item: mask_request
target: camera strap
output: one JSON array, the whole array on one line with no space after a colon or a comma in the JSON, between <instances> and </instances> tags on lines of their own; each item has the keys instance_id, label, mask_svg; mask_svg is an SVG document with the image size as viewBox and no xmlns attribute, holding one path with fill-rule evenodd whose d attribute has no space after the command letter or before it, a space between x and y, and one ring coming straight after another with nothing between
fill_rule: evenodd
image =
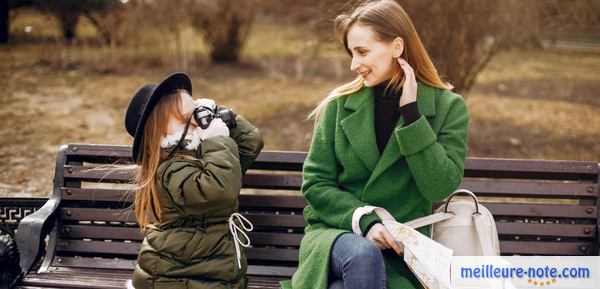
<instances>
[{"instance_id":1,"label":"camera strap","mask_svg":"<svg viewBox=\"0 0 600 289\"><path fill-rule=\"evenodd\" d=\"M171 158L175 153L177 150L181 145L186 136L190 126L192 117L193 117L196 112L197 109L194 109L194 110L190 116L188 118L181 137L178 142L171 150L166 158L167 159Z\"/></svg>"}]
</instances>

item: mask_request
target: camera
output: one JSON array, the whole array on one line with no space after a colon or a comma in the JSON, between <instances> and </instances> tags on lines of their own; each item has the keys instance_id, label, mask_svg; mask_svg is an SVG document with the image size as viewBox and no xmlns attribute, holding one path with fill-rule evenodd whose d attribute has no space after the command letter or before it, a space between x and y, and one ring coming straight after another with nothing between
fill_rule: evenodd
<instances>
[{"instance_id":1,"label":"camera","mask_svg":"<svg viewBox=\"0 0 600 289\"><path fill-rule=\"evenodd\" d=\"M195 108L194 113L194 117L197 123L201 129L207 129L214 118L219 118L226 124L229 129L235 128L237 125L235 118L236 118L236 114L230 109L223 107L218 107L218 105L215 109L205 106L200 106Z\"/></svg>"}]
</instances>

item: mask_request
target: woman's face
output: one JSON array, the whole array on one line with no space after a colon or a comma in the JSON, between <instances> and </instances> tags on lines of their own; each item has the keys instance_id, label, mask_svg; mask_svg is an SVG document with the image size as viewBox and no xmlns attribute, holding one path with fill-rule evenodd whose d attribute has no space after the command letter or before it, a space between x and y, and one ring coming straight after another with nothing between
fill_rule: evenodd
<instances>
[{"instance_id":1,"label":"woman's face","mask_svg":"<svg viewBox=\"0 0 600 289\"><path fill-rule=\"evenodd\" d=\"M347 33L347 45L352 54L351 70L361 75L364 79L365 86L371 87L379 84L391 78L395 68L393 55L392 42L386 42L378 40L374 32L367 26L359 24L354 24Z\"/></svg>"},{"instance_id":2,"label":"woman's face","mask_svg":"<svg viewBox=\"0 0 600 289\"><path fill-rule=\"evenodd\" d=\"M182 129L185 125L185 121L190 117L195 107L195 103L193 99L190 94L186 92L180 93L181 101L180 112L184 119L183 121L175 115L170 116L167 130L167 134L172 134L177 132ZM191 128L196 127L196 123L194 118L192 118L191 123Z\"/></svg>"}]
</instances>

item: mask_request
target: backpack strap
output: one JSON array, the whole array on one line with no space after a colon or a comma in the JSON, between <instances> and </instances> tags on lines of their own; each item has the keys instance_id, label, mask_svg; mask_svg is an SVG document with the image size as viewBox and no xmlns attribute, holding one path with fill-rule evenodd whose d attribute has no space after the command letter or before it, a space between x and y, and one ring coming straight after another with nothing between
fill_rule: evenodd
<instances>
[{"instance_id":1,"label":"backpack strap","mask_svg":"<svg viewBox=\"0 0 600 289\"><path fill-rule=\"evenodd\" d=\"M441 213L437 213L423 217L412 220L408 222L405 222L404 224L414 229L415 229L436 223L446 220L450 219L450 218L454 217L454 214L449 212L448 213L440 212Z\"/></svg>"},{"instance_id":2,"label":"backpack strap","mask_svg":"<svg viewBox=\"0 0 600 289\"><path fill-rule=\"evenodd\" d=\"M459 189L452 193L447 199L445 203L443 212L437 213L427 216L415 219L404 224L407 225L414 229L429 225L443 221L451 218L455 215L450 211L448 211L448 206L453 197L459 194L465 194L472 197L475 203L476 209L475 214L479 214L479 204L477 199L475 195L471 191L464 189Z\"/></svg>"},{"instance_id":3,"label":"backpack strap","mask_svg":"<svg viewBox=\"0 0 600 289\"><path fill-rule=\"evenodd\" d=\"M374 213L378 215L382 221L396 221L392 215L386 210L384 208L372 206L364 206L356 209L353 214L352 223L352 228L354 233L358 235L362 236L362 232L360 226L360 218L364 215L368 215ZM440 212L435 214L416 219L405 223L404 224L414 229L415 229L435 223L443 221L451 218L455 215L451 212L447 213Z\"/></svg>"},{"instance_id":4,"label":"backpack strap","mask_svg":"<svg viewBox=\"0 0 600 289\"><path fill-rule=\"evenodd\" d=\"M479 243L481 244L482 254L484 256L493 256L498 255L493 248L493 244L489 240L489 235L486 234L486 227L484 223L484 216L480 213L475 213L472 215L475 226L476 232L479 239Z\"/></svg>"}]
</instances>

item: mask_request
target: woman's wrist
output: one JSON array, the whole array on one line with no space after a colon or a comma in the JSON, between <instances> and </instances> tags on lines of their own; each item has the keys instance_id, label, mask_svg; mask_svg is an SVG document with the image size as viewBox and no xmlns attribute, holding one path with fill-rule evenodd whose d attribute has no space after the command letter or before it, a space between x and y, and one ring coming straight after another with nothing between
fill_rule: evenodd
<instances>
[{"instance_id":1,"label":"woman's wrist","mask_svg":"<svg viewBox=\"0 0 600 289\"><path fill-rule=\"evenodd\" d=\"M414 101L404 105L399 108L400 110L400 114L403 118L405 122L405 125L409 125L413 123L419 119L421 115L418 109L418 105L416 101Z\"/></svg>"},{"instance_id":2,"label":"woman's wrist","mask_svg":"<svg viewBox=\"0 0 600 289\"><path fill-rule=\"evenodd\" d=\"M373 213L371 214L364 215L360 218L359 223L359 225L363 236L366 236L369 229L374 225L378 223L382 223L380 218L377 214Z\"/></svg>"},{"instance_id":3,"label":"woman's wrist","mask_svg":"<svg viewBox=\"0 0 600 289\"><path fill-rule=\"evenodd\" d=\"M368 234L370 230L373 226L377 224L381 224L381 222L380 221L376 221L374 222L373 222L367 226L363 232L363 236L366 237Z\"/></svg>"}]
</instances>

